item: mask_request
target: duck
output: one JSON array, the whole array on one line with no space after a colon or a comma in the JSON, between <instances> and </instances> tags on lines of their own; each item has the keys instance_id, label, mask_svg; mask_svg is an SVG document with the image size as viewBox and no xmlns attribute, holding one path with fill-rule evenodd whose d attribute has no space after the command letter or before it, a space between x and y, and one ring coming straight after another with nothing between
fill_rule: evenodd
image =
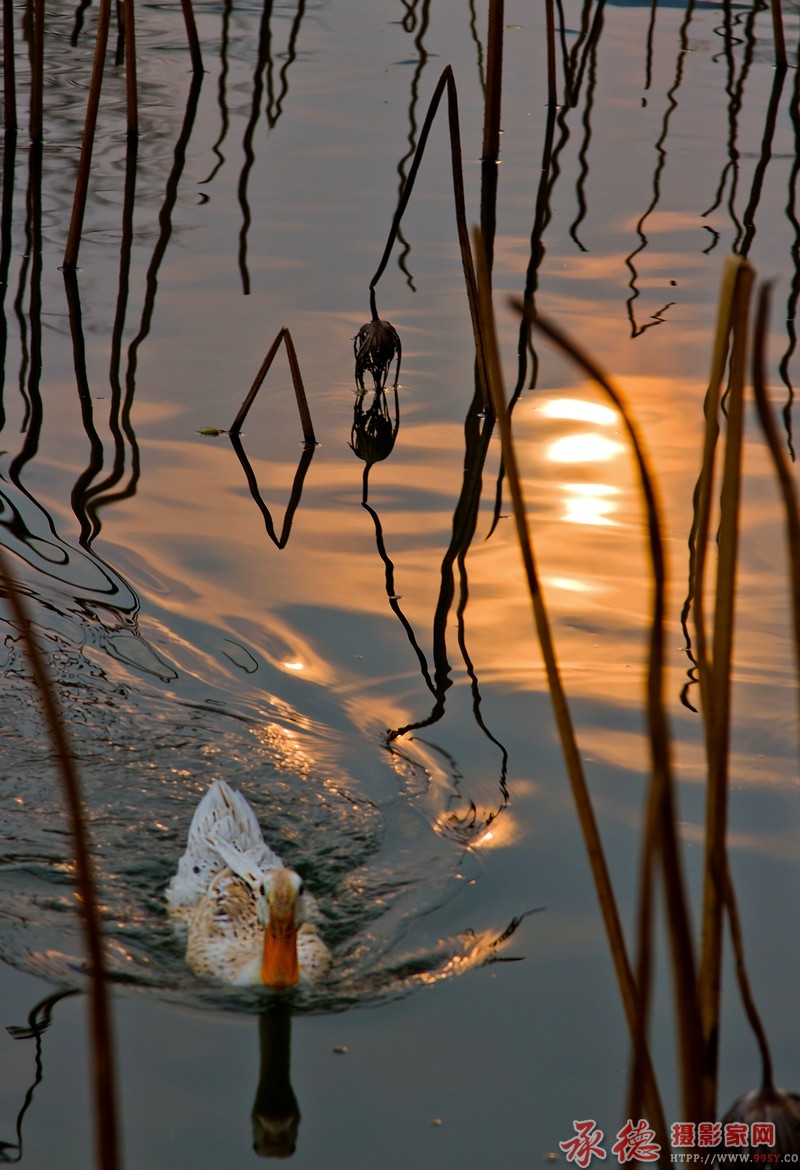
<instances>
[{"instance_id":1,"label":"duck","mask_svg":"<svg viewBox=\"0 0 800 1170\"><path fill-rule=\"evenodd\" d=\"M282 991L324 979L331 967L331 953L316 929L319 913L314 897L307 892L300 874L288 867L264 840L255 812L244 796L221 779L214 780L196 807L189 827L187 847L166 890L166 910L186 941L185 962L200 979L241 987L260 986Z\"/></svg>"}]
</instances>

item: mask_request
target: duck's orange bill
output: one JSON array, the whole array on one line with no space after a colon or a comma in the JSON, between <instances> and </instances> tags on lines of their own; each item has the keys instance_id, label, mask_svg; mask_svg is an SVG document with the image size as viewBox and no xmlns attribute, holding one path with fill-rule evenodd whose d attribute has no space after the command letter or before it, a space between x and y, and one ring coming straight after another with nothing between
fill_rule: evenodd
<instances>
[{"instance_id":1,"label":"duck's orange bill","mask_svg":"<svg viewBox=\"0 0 800 1170\"><path fill-rule=\"evenodd\" d=\"M265 930L261 972L263 983L267 986L278 989L293 987L299 980L299 973L297 949L297 930L292 912L281 918L272 911L268 925Z\"/></svg>"}]
</instances>

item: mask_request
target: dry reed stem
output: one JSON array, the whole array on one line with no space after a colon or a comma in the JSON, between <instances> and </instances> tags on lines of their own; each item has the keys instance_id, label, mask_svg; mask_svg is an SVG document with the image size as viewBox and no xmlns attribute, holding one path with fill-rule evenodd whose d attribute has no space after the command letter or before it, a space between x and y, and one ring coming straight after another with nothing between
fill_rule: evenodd
<instances>
[{"instance_id":1,"label":"dry reed stem","mask_svg":"<svg viewBox=\"0 0 800 1170\"><path fill-rule=\"evenodd\" d=\"M710 677L709 654L706 634L704 582L710 530L716 445L719 433L719 414L722 384L728 359L729 339L735 294L740 272L747 262L740 256L731 256L726 259L719 298L710 376L704 407L706 424L700 474L696 494L695 572L692 591L696 657L698 668L698 677L708 743L711 701L708 693Z\"/></svg>"},{"instance_id":2,"label":"dry reed stem","mask_svg":"<svg viewBox=\"0 0 800 1170\"><path fill-rule=\"evenodd\" d=\"M788 64L785 41L781 4L781 0L771 0L771 7L773 30L773 35L775 50L775 62L777 67L785 69Z\"/></svg>"},{"instance_id":3,"label":"dry reed stem","mask_svg":"<svg viewBox=\"0 0 800 1170\"><path fill-rule=\"evenodd\" d=\"M770 285L766 285L760 290L753 346L753 390L758 417L773 461L784 505L791 586L791 602L798 678L800 681L800 511L796 486L784 447L780 439L771 413L766 391L765 374L765 353L770 290ZM798 686L798 697L800 700L800 686Z\"/></svg>"},{"instance_id":4,"label":"dry reed stem","mask_svg":"<svg viewBox=\"0 0 800 1170\"><path fill-rule=\"evenodd\" d=\"M490 413L491 405L482 335L479 324L478 293L466 217L464 185L461 163L461 144L457 92L452 68L448 64L443 71L432 96L419 137L415 153L390 229L386 245L377 269L369 285L372 320L378 319L375 295L375 288L387 265L405 209L409 201L432 125L443 94L447 90L451 159L451 169L458 239L472 324L478 375L485 410Z\"/></svg>"},{"instance_id":5,"label":"dry reed stem","mask_svg":"<svg viewBox=\"0 0 800 1170\"><path fill-rule=\"evenodd\" d=\"M193 71L196 75L203 73L203 61L193 8L191 0L181 0L181 6L185 24Z\"/></svg>"},{"instance_id":6,"label":"dry reed stem","mask_svg":"<svg viewBox=\"0 0 800 1170\"><path fill-rule=\"evenodd\" d=\"M487 56L482 161L487 162L496 162L499 155L502 84L504 0L489 0L487 40Z\"/></svg>"},{"instance_id":7,"label":"dry reed stem","mask_svg":"<svg viewBox=\"0 0 800 1170\"><path fill-rule=\"evenodd\" d=\"M14 47L14 5L13 0L3 0L2 8L3 16L3 55L4 127L7 132L12 132L18 130L18 121L16 101L16 81Z\"/></svg>"},{"instance_id":8,"label":"dry reed stem","mask_svg":"<svg viewBox=\"0 0 800 1170\"><path fill-rule=\"evenodd\" d=\"M10 570L5 552L0 550L0 575L12 613L27 651L47 727L52 743L70 816L75 855L77 890L80 901L91 975L90 1018L92 1039L93 1085L98 1163L102 1170L118 1170L120 1164L112 1035L99 914L79 780L69 740L44 661L35 640L20 589Z\"/></svg>"},{"instance_id":9,"label":"dry reed stem","mask_svg":"<svg viewBox=\"0 0 800 1170\"><path fill-rule=\"evenodd\" d=\"M31 83L29 132L32 142L39 143L43 137L43 95L45 8L44 0L33 0L33 36L31 50Z\"/></svg>"},{"instance_id":10,"label":"dry reed stem","mask_svg":"<svg viewBox=\"0 0 800 1170\"><path fill-rule=\"evenodd\" d=\"M731 678L741 482L741 455L743 431L745 365L748 347L748 313L753 274L747 262L737 266L728 324L732 332L729 386L727 396L727 421L720 501L720 518L717 539L718 550L711 662L698 660L699 671L708 673L703 697L708 765L701 962L698 983L703 1025L704 1048L703 1087L703 1117L714 1118L716 1109L724 909L726 901L726 844L731 704ZM703 479L710 484L711 474L704 467Z\"/></svg>"},{"instance_id":11,"label":"dry reed stem","mask_svg":"<svg viewBox=\"0 0 800 1170\"><path fill-rule=\"evenodd\" d=\"M138 91L136 57L136 45L134 0L122 0L122 17L125 39L126 63L126 99L127 133L129 139L137 137L139 132L138 111Z\"/></svg>"},{"instance_id":12,"label":"dry reed stem","mask_svg":"<svg viewBox=\"0 0 800 1170\"><path fill-rule=\"evenodd\" d=\"M110 24L111 0L100 0L94 59L89 91L81 152L78 166L71 219L63 264L66 269L76 268L87 198L92 156Z\"/></svg>"},{"instance_id":13,"label":"dry reed stem","mask_svg":"<svg viewBox=\"0 0 800 1170\"><path fill-rule=\"evenodd\" d=\"M559 667L545 602L541 589L528 527L526 510L503 388L489 284L481 234L474 231L474 246L479 277L480 320L487 357L489 381L501 442L504 465L514 512L516 528L552 703L568 776L598 897L631 1037L640 1044L646 1044L640 1020L639 996L627 954L623 930L586 779ZM665 1139L668 1132L653 1067L645 1047L641 1063L644 1104L657 1132Z\"/></svg>"},{"instance_id":14,"label":"dry reed stem","mask_svg":"<svg viewBox=\"0 0 800 1170\"><path fill-rule=\"evenodd\" d=\"M634 456L645 508L653 584L646 705L651 759L651 782L648 790L643 847L639 929L639 962L640 1025L645 1022L649 993L650 928L654 862L657 858L662 865L676 1007L684 1114L688 1120L699 1118L702 1033L697 997L696 974L689 913L678 839L676 805L671 764L671 744L666 721L664 697L664 630L666 570L654 482L642 444L621 393L585 351L554 324L536 315L530 315L531 323L583 369L609 399L619 413ZM524 311L523 305L517 302L518 311Z\"/></svg>"},{"instance_id":15,"label":"dry reed stem","mask_svg":"<svg viewBox=\"0 0 800 1170\"><path fill-rule=\"evenodd\" d=\"M547 101L549 106L555 107L557 102L556 63L555 24L554 0L546 0L545 6L546 24L547 66Z\"/></svg>"},{"instance_id":16,"label":"dry reed stem","mask_svg":"<svg viewBox=\"0 0 800 1170\"><path fill-rule=\"evenodd\" d=\"M751 989L745 961L743 936L735 891L726 854L724 878L726 907L734 957L737 981L745 1012L754 1034L760 1053L762 1064L762 1090L774 1089L772 1060L766 1032L757 1009Z\"/></svg>"},{"instance_id":17,"label":"dry reed stem","mask_svg":"<svg viewBox=\"0 0 800 1170\"><path fill-rule=\"evenodd\" d=\"M283 326L273 341L264 359L254 382L244 400L229 430L230 436L237 436L273 361L282 342L285 346L289 365L305 443L311 446L316 445L315 434L294 344L289 329Z\"/></svg>"}]
</instances>

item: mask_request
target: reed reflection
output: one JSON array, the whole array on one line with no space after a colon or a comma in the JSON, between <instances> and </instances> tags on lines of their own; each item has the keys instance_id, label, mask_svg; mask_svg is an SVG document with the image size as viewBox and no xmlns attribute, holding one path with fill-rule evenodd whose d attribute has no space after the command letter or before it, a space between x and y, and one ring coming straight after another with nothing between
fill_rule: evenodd
<instances>
[{"instance_id":1,"label":"reed reflection","mask_svg":"<svg viewBox=\"0 0 800 1170\"><path fill-rule=\"evenodd\" d=\"M53 1012L59 1002L78 993L76 988L54 992L35 1005L28 1014L27 1024L23 1026L8 1026L7 1030L14 1039L19 1041L34 1040L34 1076L25 1093L23 1101L15 1119L15 1139L11 1141L0 1140L0 1164L14 1164L22 1161L24 1152L23 1131L25 1116L32 1103L38 1086L42 1083L44 1076L43 1036L53 1022Z\"/></svg>"},{"instance_id":2,"label":"reed reflection","mask_svg":"<svg viewBox=\"0 0 800 1170\"><path fill-rule=\"evenodd\" d=\"M792 411L794 400L794 388L790 373L791 362L797 345L796 316L798 302L800 298L800 220L797 213L797 182L800 171L800 70L795 69L791 101L789 107L789 114L793 131L793 158L789 178L786 214L793 231L790 253L792 261L792 271L785 315L787 335L787 343L779 364L780 377L787 390L787 397L782 413L790 455L794 462L795 455L792 420Z\"/></svg>"},{"instance_id":3,"label":"reed reflection","mask_svg":"<svg viewBox=\"0 0 800 1170\"><path fill-rule=\"evenodd\" d=\"M667 101L659 136L654 146L657 158L652 180L652 196L649 204L638 220L635 228L639 241L638 246L626 256L624 262L631 275L628 286L631 291L626 303L632 338L637 338L654 326L663 323L663 316L675 302L669 302L650 315L645 324L637 320L635 305L641 294L638 286L639 274L636 262L638 256L650 246L645 230L645 225L661 202L661 183L668 157L666 146L672 116L678 108L677 94L681 86L688 57L689 31L694 5L689 2L679 33L680 48L677 55L673 82L666 96Z\"/></svg>"},{"instance_id":4,"label":"reed reflection","mask_svg":"<svg viewBox=\"0 0 800 1170\"><path fill-rule=\"evenodd\" d=\"M306 475L315 452L315 447L309 445L303 446L294 476L288 501L284 510L280 534L276 530L271 511L261 495L256 474L249 460L238 434L230 434L229 438L244 472L250 494L262 515L267 535L278 549L285 548L289 539L296 510L300 502Z\"/></svg>"},{"instance_id":5,"label":"reed reflection","mask_svg":"<svg viewBox=\"0 0 800 1170\"><path fill-rule=\"evenodd\" d=\"M239 239L238 261L243 294L249 295L251 287L247 258L247 241L252 218L249 205L248 190L250 174L257 158L253 146L256 131L261 120L264 92L268 95L265 110L267 122L270 130L275 128L283 110L283 104L289 89L288 75L297 55L297 41L306 7L305 0L299 0L290 30L287 47L279 74L279 86L276 93L274 75L275 69L272 38L273 0L265 0L261 18L256 65L252 82L251 110L242 143L245 160L239 177L238 194L242 217ZM224 126L225 110L221 106L221 113Z\"/></svg>"},{"instance_id":6,"label":"reed reflection","mask_svg":"<svg viewBox=\"0 0 800 1170\"><path fill-rule=\"evenodd\" d=\"M444 763L449 775L455 806L438 819L437 830L465 844L475 843L508 802L507 774L508 754L503 744L496 738L484 720L478 675L468 649L466 614L469 591L466 558L475 533L482 486L482 471L492 431L492 420L485 417L478 387L466 421L467 447L461 495L454 511L451 541L442 559L440 592L433 616L433 664L432 669L412 624L400 605L395 565L387 549L383 525L378 511L369 503L369 473L374 464L387 458L392 453L399 428L399 405L395 385L393 418L384 391L376 390L369 408L363 409L363 395L357 396L350 444L355 454L365 462L361 503L375 526L376 548L385 569L385 586L388 603L404 630L418 664L425 687L434 700L429 715L387 732L387 747L403 756L402 738L439 722L445 716L446 696L453 682L446 637L451 611L455 603L460 656L470 681L473 717L480 730L500 751L499 802L495 808L479 810L474 801L461 795L461 776L458 762L436 745L421 739Z\"/></svg>"},{"instance_id":7,"label":"reed reflection","mask_svg":"<svg viewBox=\"0 0 800 1170\"><path fill-rule=\"evenodd\" d=\"M250 492L263 517L268 536L279 549L283 549L288 542L295 512L300 502L305 477L316 448L316 439L299 364L291 333L285 326L277 334L269 348L253 383L237 413L229 432L229 437L245 473ZM280 537L276 533L270 510L262 498L255 473L245 453L240 436L241 428L261 388L281 345L285 348L304 438L302 450L293 481L290 497L286 507Z\"/></svg>"}]
</instances>

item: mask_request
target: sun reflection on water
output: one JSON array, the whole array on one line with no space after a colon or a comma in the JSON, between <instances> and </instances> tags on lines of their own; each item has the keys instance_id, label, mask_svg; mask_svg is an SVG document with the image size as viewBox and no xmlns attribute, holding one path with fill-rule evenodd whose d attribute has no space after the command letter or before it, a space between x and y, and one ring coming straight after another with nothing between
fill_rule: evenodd
<instances>
[{"instance_id":1,"label":"sun reflection on water","mask_svg":"<svg viewBox=\"0 0 800 1170\"><path fill-rule=\"evenodd\" d=\"M619 495L619 489L611 485L597 484L564 483L563 487L567 495L564 502L565 506L563 517L567 521L575 523L611 526L617 524L609 515L618 508L612 497Z\"/></svg>"}]
</instances>

